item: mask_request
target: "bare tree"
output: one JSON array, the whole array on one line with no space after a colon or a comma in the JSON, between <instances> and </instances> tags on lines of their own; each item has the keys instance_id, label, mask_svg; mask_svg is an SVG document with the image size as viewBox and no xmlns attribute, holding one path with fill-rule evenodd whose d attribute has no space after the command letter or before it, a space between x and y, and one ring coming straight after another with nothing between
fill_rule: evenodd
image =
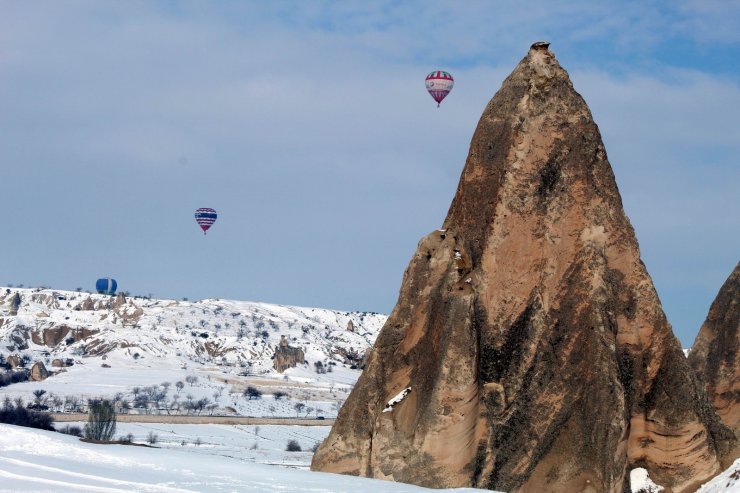
<instances>
[{"instance_id":1,"label":"bare tree","mask_svg":"<svg viewBox=\"0 0 740 493\"><path fill-rule=\"evenodd\" d=\"M300 413L301 413L306 406L302 403L301 402L297 402L298 403L295 403L294 408L296 411L298 417Z\"/></svg>"},{"instance_id":2,"label":"bare tree","mask_svg":"<svg viewBox=\"0 0 740 493\"><path fill-rule=\"evenodd\" d=\"M94 399L88 401L88 422L85 427L85 438L103 441L110 441L115 433L116 425L116 415L114 405L110 400L104 399Z\"/></svg>"},{"instance_id":3,"label":"bare tree","mask_svg":"<svg viewBox=\"0 0 740 493\"><path fill-rule=\"evenodd\" d=\"M244 396L249 400L255 399L258 400L262 398L262 393L260 390L253 386L248 386L243 393Z\"/></svg>"}]
</instances>

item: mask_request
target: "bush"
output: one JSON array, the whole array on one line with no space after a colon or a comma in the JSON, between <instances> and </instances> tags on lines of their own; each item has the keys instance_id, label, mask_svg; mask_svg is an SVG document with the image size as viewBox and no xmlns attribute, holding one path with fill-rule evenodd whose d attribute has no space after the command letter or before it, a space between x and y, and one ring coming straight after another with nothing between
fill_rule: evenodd
<instances>
[{"instance_id":1,"label":"bush","mask_svg":"<svg viewBox=\"0 0 740 493\"><path fill-rule=\"evenodd\" d=\"M83 432L82 428L78 426L74 426L66 425L65 427L57 429L57 431L61 433L79 437L83 437Z\"/></svg>"},{"instance_id":2,"label":"bush","mask_svg":"<svg viewBox=\"0 0 740 493\"><path fill-rule=\"evenodd\" d=\"M243 394L248 400L257 399L257 400L262 398L262 393L260 390L253 386L248 386L244 392Z\"/></svg>"},{"instance_id":3,"label":"bush","mask_svg":"<svg viewBox=\"0 0 740 493\"><path fill-rule=\"evenodd\" d=\"M88 422L85 427L85 437L89 439L104 441L110 441L115 433L116 425L116 414L113 402L107 399L96 399L88 401Z\"/></svg>"},{"instance_id":4,"label":"bush","mask_svg":"<svg viewBox=\"0 0 740 493\"><path fill-rule=\"evenodd\" d=\"M48 413L29 410L24 406L22 399L17 399L14 404L7 396L4 401L3 406L0 410L0 423L10 424L20 426L40 429L54 431L52 416Z\"/></svg>"},{"instance_id":5,"label":"bush","mask_svg":"<svg viewBox=\"0 0 740 493\"><path fill-rule=\"evenodd\" d=\"M147 443L150 443L148 444L153 445L157 443L158 441L158 435L156 434L152 431L150 431L147 437Z\"/></svg>"},{"instance_id":6,"label":"bush","mask_svg":"<svg viewBox=\"0 0 740 493\"><path fill-rule=\"evenodd\" d=\"M0 374L0 387L8 386L15 383L24 382L29 379L30 371L25 369L13 371L8 371Z\"/></svg>"},{"instance_id":7,"label":"bush","mask_svg":"<svg viewBox=\"0 0 740 493\"><path fill-rule=\"evenodd\" d=\"M293 439L289 440L286 447L286 451L293 452L298 452L302 451L300 444L296 441L296 440Z\"/></svg>"}]
</instances>

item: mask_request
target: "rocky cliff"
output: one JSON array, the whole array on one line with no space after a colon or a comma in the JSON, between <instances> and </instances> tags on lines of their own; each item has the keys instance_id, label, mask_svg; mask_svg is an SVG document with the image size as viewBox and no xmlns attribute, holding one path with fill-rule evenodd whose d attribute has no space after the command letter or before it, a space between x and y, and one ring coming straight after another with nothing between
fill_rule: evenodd
<instances>
[{"instance_id":1,"label":"rocky cliff","mask_svg":"<svg viewBox=\"0 0 740 493\"><path fill-rule=\"evenodd\" d=\"M331 432L313 458L312 469L374 477L434 487L474 486L512 492L624 492L631 467L645 467L654 481L677 493L688 492L720 471L719 456L729 448L733 439L698 392L679 343L667 322L651 280L642 262L635 234L627 218L601 138L587 106L545 43L536 43L485 108L474 135L458 188L443 227L422 239L404 275L399 300L377 340L364 371Z\"/></svg>"},{"instance_id":2,"label":"rocky cliff","mask_svg":"<svg viewBox=\"0 0 740 493\"><path fill-rule=\"evenodd\" d=\"M709 311L708 315L698 334L688 358L689 363L696 373L716 411L723 423L735 432L736 437L740 438L740 263L738 263L732 273L721 288Z\"/></svg>"}]
</instances>

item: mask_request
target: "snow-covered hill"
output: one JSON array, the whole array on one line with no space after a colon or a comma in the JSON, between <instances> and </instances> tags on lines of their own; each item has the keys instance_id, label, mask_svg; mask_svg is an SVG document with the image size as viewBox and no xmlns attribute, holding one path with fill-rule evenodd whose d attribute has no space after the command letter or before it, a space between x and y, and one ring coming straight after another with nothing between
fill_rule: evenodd
<instances>
[{"instance_id":1,"label":"snow-covered hill","mask_svg":"<svg viewBox=\"0 0 740 493\"><path fill-rule=\"evenodd\" d=\"M307 408L320 409L327 416L335 414L337 406L358 377L363 356L372 345L387 316L374 313L346 312L227 300L180 301L104 295L46 289L4 288L0 289L0 352L6 361L21 359L27 368L40 361L54 374L42 382L16 383L0 389L0 394L30 398L33 390L43 389L57 396L56 408L65 407L63 400L72 395L82 402L89 397L122 395L129 401L154 386L166 394L164 400L139 411L160 410L179 395L181 404L189 396L195 401L206 397L221 412L228 411L253 415L296 415L294 404L288 405L288 399L242 399L241 394L247 385L254 385L267 395L280 391L304 402ZM303 350L306 362L279 374L273 367L273 358L282 338L290 346ZM54 408L54 401L47 398L47 405ZM188 382L178 390L177 382Z\"/></svg>"}]
</instances>

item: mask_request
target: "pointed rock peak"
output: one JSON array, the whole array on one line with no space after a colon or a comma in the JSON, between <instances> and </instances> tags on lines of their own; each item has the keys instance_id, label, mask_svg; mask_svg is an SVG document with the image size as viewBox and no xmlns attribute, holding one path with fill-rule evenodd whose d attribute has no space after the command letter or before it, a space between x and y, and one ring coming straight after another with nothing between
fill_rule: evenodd
<instances>
[{"instance_id":1,"label":"pointed rock peak","mask_svg":"<svg viewBox=\"0 0 740 493\"><path fill-rule=\"evenodd\" d=\"M709 310L707 317L698 334L688 358L689 363L696 373L708 396L723 423L727 426L740 438L740 263L738 263L719 291Z\"/></svg>"},{"instance_id":2,"label":"pointed rock peak","mask_svg":"<svg viewBox=\"0 0 740 493\"><path fill-rule=\"evenodd\" d=\"M588 108L545 43L535 43L486 107L475 131L460 181L442 230L423 237L403 277L398 302L376 341L364 371L327 438L314 456L312 468L419 484L436 488L472 486L510 492L547 491L555 493L595 491L615 493L627 490L629 470L642 466L656 483L683 493L720 471L717 447L731 440L694 384L684 355L667 322L651 280L642 263L633 230L623 210L617 187L598 129ZM414 388L387 413L384 406L409 387Z\"/></svg>"}]
</instances>

